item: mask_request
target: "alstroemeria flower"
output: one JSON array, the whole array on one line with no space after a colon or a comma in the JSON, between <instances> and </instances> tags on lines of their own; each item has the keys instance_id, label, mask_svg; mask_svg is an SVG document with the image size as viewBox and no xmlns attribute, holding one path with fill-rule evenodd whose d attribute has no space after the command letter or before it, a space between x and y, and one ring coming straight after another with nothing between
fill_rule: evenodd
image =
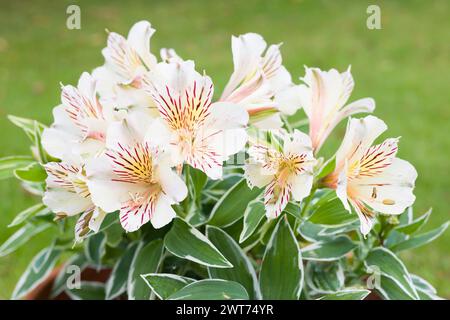
<instances>
[{"instance_id":1,"label":"alstroemeria flower","mask_svg":"<svg viewBox=\"0 0 450 320\"><path fill-rule=\"evenodd\" d=\"M103 149L105 142L105 137L108 124L116 119L119 115L112 107L101 105L98 99L96 87L97 83L88 73L84 72L80 78L77 87L69 85L62 87L61 100L62 104L54 108L53 112L54 118L54 122L51 127L44 130L42 138L42 144L45 149L50 155L59 159L71 159L78 156L85 157L95 154Z\"/></svg>"},{"instance_id":2,"label":"alstroemeria flower","mask_svg":"<svg viewBox=\"0 0 450 320\"><path fill-rule=\"evenodd\" d=\"M317 68L305 68L306 73L304 78L302 78L306 85L301 85L301 105L309 119L310 124L309 135L312 141L314 152L317 153L330 133L339 123L343 119L354 114L364 112L372 112L375 108L375 101L371 98L364 98L353 102L347 105L346 104L354 87L354 82L349 68L344 73L339 73L335 68L328 71L323 71Z\"/></svg>"},{"instance_id":3,"label":"alstroemeria flower","mask_svg":"<svg viewBox=\"0 0 450 320\"><path fill-rule=\"evenodd\" d=\"M128 107L134 105L148 107L153 105L151 98L143 90L139 90L142 85L142 79L148 71L152 69L157 63L156 57L150 51L150 39L155 31L148 21L140 21L133 25L130 30L127 38L114 32L108 33L107 47L103 49L102 53L105 58L105 65L94 70L93 75L100 83L99 91L103 99L107 101L114 101L117 107Z\"/></svg>"},{"instance_id":4,"label":"alstroemeria flower","mask_svg":"<svg viewBox=\"0 0 450 320\"><path fill-rule=\"evenodd\" d=\"M279 216L286 206L292 196L294 200L299 201L308 196L311 190L313 181L313 168L315 161L313 156L310 138L305 134L297 130L290 134L284 134L278 146L272 144L260 143L252 143L248 151L250 158L248 162L245 166L245 176L250 187L255 186L259 188L265 187L264 200L267 218L274 218Z\"/></svg>"},{"instance_id":5,"label":"alstroemeria flower","mask_svg":"<svg viewBox=\"0 0 450 320\"><path fill-rule=\"evenodd\" d=\"M85 174L84 166L75 162L52 162L45 164L45 169L48 175L46 181L47 189L42 200L44 204L56 214L58 218L63 218L67 216L73 216L82 213L75 227L75 237L76 241L80 241L89 233L89 229L97 233L106 214L104 211L94 205L91 199Z\"/></svg>"},{"instance_id":6,"label":"alstroemeria flower","mask_svg":"<svg viewBox=\"0 0 450 320\"><path fill-rule=\"evenodd\" d=\"M333 173L323 179L323 183L327 186L334 189L347 210L351 212L350 203L358 215L361 222L361 231L364 235L368 234L372 227L376 212L387 214L401 214L405 209L413 204L415 200L413 193L414 184L418 174L415 169L409 162L396 158L398 138L386 139L383 143L371 146L375 139L388 128L383 121L373 116L368 116L362 119L350 119L344 139L336 154L336 166Z\"/></svg>"},{"instance_id":7,"label":"alstroemeria flower","mask_svg":"<svg viewBox=\"0 0 450 320\"><path fill-rule=\"evenodd\" d=\"M177 63L160 63L156 71L151 76L147 88L157 105L161 117L158 128L155 122L155 139L159 139L161 145L170 145L172 155L178 164L186 163L205 172L212 179L219 179L222 175L222 169L223 161L227 160L229 156L238 152L243 149L247 140L246 126L248 121L248 114L242 107L236 104L222 102L212 103L213 89L213 83L209 77L196 72L192 61L184 61Z\"/></svg>"},{"instance_id":8,"label":"alstroemeria flower","mask_svg":"<svg viewBox=\"0 0 450 320\"><path fill-rule=\"evenodd\" d=\"M277 111L290 115L295 113L300 106L300 94L299 87L292 83L291 75L282 64L282 59L279 47L281 45L271 45L267 47L267 43L260 35L253 33L248 33L237 37L232 36L232 48L234 67L234 71L228 83L225 88L220 100L229 102L238 103L246 108L254 122L259 128L279 128L282 124L281 120Z\"/></svg>"},{"instance_id":9,"label":"alstroemeria flower","mask_svg":"<svg viewBox=\"0 0 450 320\"><path fill-rule=\"evenodd\" d=\"M153 130L152 121L145 113L136 114L132 113L125 120L111 124L107 136L107 151L102 155L89 161L87 165L88 185L92 195L93 202L107 212L120 211L120 221L122 226L126 231L131 232L138 230L141 226L150 221L155 228L160 228L169 223L176 215L172 205L181 201L187 196L187 188L183 181L171 168L171 159L164 150L156 146L152 141L152 137L158 135L157 131Z\"/></svg>"}]
</instances>

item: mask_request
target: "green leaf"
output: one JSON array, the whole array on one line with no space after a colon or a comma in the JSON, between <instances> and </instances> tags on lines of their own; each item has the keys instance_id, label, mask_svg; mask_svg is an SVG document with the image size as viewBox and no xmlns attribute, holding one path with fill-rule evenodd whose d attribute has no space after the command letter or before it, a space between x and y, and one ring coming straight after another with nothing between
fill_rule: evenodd
<instances>
[{"instance_id":1,"label":"green leaf","mask_svg":"<svg viewBox=\"0 0 450 320\"><path fill-rule=\"evenodd\" d=\"M376 287L377 290L384 299L389 300L414 300L411 296L404 291L394 280L385 276L381 276L380 279L380 285Z\"/></svg>"},{"instance_id":2,"label":"green leaf","mask_svg":"<svg viewBox=\"0 0 450 320\"><path fill-rule=\"evenodd\" d=\"M149 274L141 275L141 276L147 284L149 286L159 299L164 300L184 287L189 284L196 280L193 279L172 274L156 273L151 273Z\"/></svg>"},{"instance_id":3,"label":"green leaf","mask_svg":"<svg viewBox=\"0 0 450 320\"><path fill-rule=\"evenodd\" d=\"M438 296L437 295L436 289L428 282L422 278L416 275L411 274L411 278L416 289L418 293L420 300L442 300L444 299Z\"/></svg>"},{"instance_id":4,"label":"green leaf","mask_svg":"<svg viewBox=\"0 0 450 320\"><path fill-rule=\"evenodd\" d=\"M398 252L418 247L426 244L434 240L444 233L448 226L450 222L447 222L437 228L428 232L417 235L414 235L407 239L401 242L393 244L390 248L393 251Z\"/></svg>"},{"instance_id":5,"label":"green leaf","mask_svg":"<svg viewBox=\"0 0 450 320\"><path fill-rule=\"evenodd\" d=\"M325 163L323 165L320 169L318 174L317 175L316 179L318 180L326 176L331 173L335 168L336 162L336 158L334 157L330 159Z\"/></svg>"},{"instance_id":6,"label":"green leaf","mask_svg":"<svg viewBox=\"0 0 450 320\"><path fill-rule=\"evenodd\" d=\"M102 263L101 260L105 253L106 238L105 233L99 232L86 239L86 243L84 247L84 251L87 259L89 261L96 266L100 267Z\"/></svg>"},{"instance_id":7,"label":"green leaf","mask_svg":"<svg viewBox=\"0 0 450 320\"><path fill-rule=\"evenodd\" d=\"M161 239L156 239L145 245L142 241L139 244L130 267L128 277L128 283L127 287L128 299L133 300L149 300L150 298L151 291L144 280L142 279L141 275L151 273L157 272L162 259L163 249L163 243Z\"/></svg>"},{"instance_id":8,"label":"green leaf","mask_svg":"<svg viewBox=\"0 0 450 320\"><path fill-rule=\"evenodd\" d=\"M100 282L88 281L81 281L80 288L75 288L67 290L65 291L72 300L105 300L105 284Z\"/></svg>"},{"instance_id":9,"label":"green leaf","mask_svg":"<svg viewBox=\"0 0 450 320\"><path fill-rule=\"evenodd\" d=\"M49 247L42 250L34 257L24 273L19 280L14 290L12 295L12 299L17 299L21 298L27 294L35 288L46 279L53 269L61 253L61 250L54 249L53 247Z\"/></svg>"},{"instance_id":10,"label":"green leaf","mask_svg":"<svg viewBox=\"0 0 450 320\"><path fill-rule=\"evenodd\" d=\"M109 246L113 247L117 247L119 245L122 240L124 232L124 230L119 223L114 223L103 231L106 236L106 242Z\"/></svg>"},{"instance_id":11,"label":"green leaf","mask_svg":"<svg viewBox=\"0 0 450 320\"><path fill-rule=\"evenodd\" d=\"M14 219L8 226L9 227L13 227L19 225L24 222L28 219L34 216L39 215L44 215L51 212L44 204L40 203L39 203L28 208L19 213Z\"/></svg>"},{"instance_id":12,"label":"green leaf","mask_svg":"<svg viewBox=\"0 0 450 320\"><path fill-rule=\"evenodd\" d=\"M302 219L301 214L301 210L299 205L293 202L288 202L288 203L283 211L291 215L297 219L303 220Z\"/></svg>"},{"instance_id":13,"label":"green leaf","mask_svg":"<svg viewBox=\"0 0 450 320\"><path fill-rule=\"evenodd\" d=\"M123 254L113 267L111 274L106 283L106 299L111 300L119 296L126 291L127 284L128 278L128 273L131 267L132 262L137 248L139 243L131 243L125 250Z\"/></svg>"},{"instance_id":14,"label":"green leaf","mask_svg":"<svg viewBox=\"0 0 450 320\"><path fill-rule=\"evenodd\" d=\"M35 162L33 158L28 156L8 156L10 157L6 157L0 158L0 180L6 179L14 176L14 170L19 169L26 167L32 163Z\"/></svg>"},{"instance_id":15,"label":"green leaf","mask_svg":"<svg viewBox=\"0 0 450 320\"><path fill-rule=\"evenodd\" d=\"M51 226L49 223L42 223L44 224L35 225L31 224L27 224L18 230L5 241L0 247L0 257L5 256L13 252L17 249L24 244L34 236Z\"/></svg>"},{"instance_id":16,"label":"green leaf","mask_svg":"<svg viewBox=\"0 0 450 320\"><path fill-rule=\"evenodd\" d=\"M217 279L206 279L191 283L181 289L167 298L170 300L247 300L249 299L248 295L243 286L236 282Z\"/></svg>"},{"instance_id":17,"label":"green leaf","mask_svg":"<svg viewBox=\"0 0 450 320\"><path fill-rule=\"evenodd\" d=\"M212 226L207 226L206 232L208 238L233 266L232 268L218 268L208 267L208 272L211 278L213 278L234 281L241 284L245 288L251 299L260 299L260 292L256 274L251 262L233 238L219 228Z\"/></svg>"},{"instance_id":18,"label":"green leaf","mask_svg":"<svg viewBox=\"0 0 450 320\"><path fill-rule=\"evenodd\" d=\"M312 214L308 220L315 224L324 225L339 226L349 224L359 219L355 213L349 213L344 207L340 199L334 196L326 201L320 203L320 205L316 206Z\"/></svg>"},{"instance_id":19,"label":"green leaf","mask_svg":"<svg viewBox=\"0 0 450 320\"><path fill-rule=\"evenodd\" d=\"M392 280L394 284L400 288L405 293L413 299L418 299L418 296L409 273L404 265L398 257L392 252L386 248L382 247L378 247L371 250L364 262L366 268L382 275ZM383 280L381 282L382 289L384 287Z\"/></svg>"},{"instance_id":20,"label":"green leaf","mask_svg":"<svg viewBox=\"0 0 450 320\"><path fill-rule=\"evenodd\" d=\"M250 189L249 188L245 179L242 179L224 194L216 204L213 209L208 224L223 227L229 226L244 216L245 211L249 202L253 200L261 194L261 189L256 188Z\"/></svg>"},{"instance_id":21,"label":"green leaf","mask_svg":"<svg viewBox=\"0 0 450 320\"><path fill-rule=\"evenodd\" d=\"M31 183L40 182L44 182L47 177L47 174L44 168L37 162L34 162L23 168L17 169L14 172L15 177L25 182L33 182Z\"/></svg>"},{"instance_id":22,"label":"green leaf","mask_svg":"<svg viewBox=\"0 0 450 320\"><path fill-rule=\"evenodd\" d=\"M328 294L319 298L318 300L362 300L370 294L370 290L361 289L357 289L347 288L349 289L344 289L338 292Z\"/></svg>"},{"instance_id":23,"label":"green leaf","mask_svg":"<svg viewBox=\"0 0 450 320\"><path fill-rule=\"evenodd\" d=\"M190 181L190 182L193 187L192 191L194 191L194 199L199 198L202 192L202 191L206 184L207 180L207 175L202 171L198 169L192 168L194 167L189 167Z\"/></svg>"},{"instance_id":24,"label":"green leaf","mask_svg":"<svg viewBox=\"0 0 450 320\"><path fill-rule=\"evenodd\" d=\"M306 247L302 248L303 259L307 260L324 261L330 261L337 260L343 257L350 252L354 250L357 246L348 236L342 235L335 238L324 241L314 243Z\"/></svg>"},{"instance_id":25,"label":"green leaf","mask_svg":"<svg viewBox=\"0 0 450 320\"><path fill-rule=\"evenodd\" d=\"M333 238L335 235L346 233L350 231L355 230L359 228L359 222L357 221L354 223L342 226L334 227L314 224L308 221L303 221L299 227L298 231L303 238L310 242L322 241L326 241Z\"/></svg>"},{"instance_id":26,"label":"green leaf","mask_svg":"<svg viewBox=\"0 0 450 320\"><path fill-rule=\"evenodd\" d=\"M61 268L53 284L51 294L51 299L57 296L61 293L66 290L69 278L73 278L75 281L74 275L75 269L72 269L73 267L78 268L81 272L88 264L86 258L83 253L77 253L70 257L64 264Z\"/></svg>"},{"instance_id":27,"label":"green leaf","mask_svg":"<svg viewBox=\"0 0 450 320\"><path fill-rule=\"evenodd\" d=\"M232 265L208 239L196 229L191 226L180 218L175 218L171 230L165 235L164 244L167 250L175 256L196 262L208 266L222 268L228 268L233 267Z\"/></svg>"},{"instance_id":28,"label":"green leaf","mask_svg":"<svg viewBox=\"0 0 450 320\"><path fill-rule=\"evenodd\" d=\"M35 133L36 128L40 129L41 134L46 127L46 126L36 120L19 117L11 115L8 115L8 119L15 125L23 130L28 137L32 142L34 144L36 144Z\"/></svg>"},{"instance_id":29,"label":"green leaf","mask_svg":"<svg viewBox=\"0 0 450 320\"><path fill-rule=\"evenodd\" d=\"M305 273L305 280L307 285L313 293L320 293L324 294L333 293L343 289L345 281L345 277L343 268L341 263L337 262L321 262L311 261L307 263Z\"/></svg>"},{"instance_id":30,"label":"green leaf","mask_svg":"<svg viewBox=\"0 0 450 320\"><path fill-rule=\"evenodd\" d=\"M431 207L427 212L415 220L405 225L401 225L396 227L395 230L406 234L412 234L417 231L421 229L427 222L432 212L432 211Z\"/></svg>"},{"instance_id":31,"label":"green leaf","mask_svg":"<svg viewBox=\"0 0 450 320\"><path fill-rule=\"evenodd\" d=\"M264 205L261 201L257 200L253 200L253 201L249 203L244 213L243 228L239 238L239 243L243 242L250 237L257 228L261 221L265 215L265 209Z\"/></svg>"},{"instance_id":32,"label":"green leaf","mask_svg":"<svg viewBox=\"0 0 450 320\"><path fill-rule=\"evenodd\" d=\"M263 259L260 275L260 286L263 299L284 300L298 300L303 286L303 267L301 253L297 241L291 228L286 218L282 217L278 222L273 232L266 249Z\"/></svg>"}]
</instances>

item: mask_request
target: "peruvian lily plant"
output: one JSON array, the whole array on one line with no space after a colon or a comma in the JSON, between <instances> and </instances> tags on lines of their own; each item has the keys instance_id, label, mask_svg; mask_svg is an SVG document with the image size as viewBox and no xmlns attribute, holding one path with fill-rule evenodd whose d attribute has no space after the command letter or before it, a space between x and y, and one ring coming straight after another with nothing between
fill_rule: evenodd
<instances>
[{"instance_id":1,"label":"peruvian lily plant","mask_svg":"<svg viewBox=\"0 0 450 320\"><path fill-rule=\"evenodd\" d=\"M24 130L31 141L31 155L0 158L0 178L18 178L26 191L36 196L36 204L19 213L9 226L18 230L0 246L0 257L10 254L39 233L47 233L54 239L34 257L18 282L11 298L29 298L44 282L51 285L49 298L94 299L344 299L358 300L369 298L398 299L440 299L432 285L418 275L409 273L397 253L427 244L446 231L447 223L431 231L421 232L432 211L419 216L413 212L416 171L412 164L397 157L399 138L377 141L388 125L371 114L355 118L359 113L373 113L376 103L370 97L348 103L355 83L349 67L345 72L307 68L298 84L282 64L281 44L267 45L262 36L252 33L232 37L231 43L234 69L224 90L217 90L211 77L171 49L162 49L159 58L150 50L150 39L155 31L147 20L134 24L126 38L116 32L109 32L103 54L106 64L81 75L77 85L61 85L61 100L53 111L54 121L49 127L31 119L9 116L13 123ZM345 120L349 123L341 145L332 158L325 158L319 151L337 125ZM100 281L86 280L83 274L90 269L107 276ZM73 270L79 277L70 277Z\"/></svg>"}]
</instances>

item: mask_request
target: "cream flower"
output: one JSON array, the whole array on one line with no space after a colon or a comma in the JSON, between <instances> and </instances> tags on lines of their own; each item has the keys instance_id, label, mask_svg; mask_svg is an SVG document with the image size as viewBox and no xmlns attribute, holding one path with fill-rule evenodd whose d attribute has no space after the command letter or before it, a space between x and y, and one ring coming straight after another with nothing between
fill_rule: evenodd
<instances>
[{"instance_id":1,"label":"cream flower","mask_svg":"<svg viewBox=\"0 0 450 320\"><path fill-rule=\"evenodd\" d=\"M46 181L47 189L43 198L43 203L56 214L58 218L63 218L67 216L73 216L82 213L75 227L75 237L76 241L81 241L90 231L97 232L106 214L104 211L94 205L91 199L85 174L84 166L75 162L53 162L45 164L45 169L48 175Z\"/></svg>"},{"instance_id":2,"label":"cream flower","mask_svg":"<svg viewBox=\"0 0 450 320\"><path fill-rule=\"evenodd\" d=\"M171 168L172 164L170 158L163 149L157 147L152 141L152 136L160 134L152 128L152 119L144 113L131 113L127 118L120 122L114 123L110 126L107 136L107 151L102 155L89 161L87 165L88 185L92 195L93 202L105 211L109 212L120 210L120 221L123 228L129 232L136 231L143 225L150 221L155 228L160 228L169 223L176 215L171 205L182 201L187 195L187 188L183 181Z\"/></svg>"},{"instance_id":3,"label":"cream flower","mask_svg":"<svg viewBox=\"0 0 450 320\"><path fill-rule=\"evenodd\" d=\"M155 31L148 21L140 21L133 25L129 32L127 39L113 31L108 34L107 47L102 52L105 59L105 65L94 70L93 75L100 82L99 91L104 101L114 101L114 104L119 107L128 107L132 106L149 107L153 106L153 102L147 93L140 89L142 85L142 79L148 71L152 69L157 63L156 57L150 51L150 39Z\"/></svg>"},{"instance_id":4,"label":"cream flower","mask_svg":"<svg viewBox=\"0 0 450 320\"><path fill-rule=\"evenodd\" d=\"M259 188L265 187L264 200L267 218L274 218L280 215L289 201L292 193L294 200L299 201L308 196L311 190L313 181L313 168L315 161L313 156L310 138L305 134L295 129L292 135L284 134L281 138L280 143L271 143L270 145L265 143L251 143L248 153L250 157L249 161L245 166L245 175L250 187L255 186ZM272 132L273 139L278 140Z\"/></svg>"},{"instance_id":5,"label":"cream flower","mask_svg":"<svg viewBox=\"0 0 450 320\"><path fill-rule=\"evenodd\" d=\"M42 138L42 144L45 149L50 155L59 159L71 159L75 157L88 157L99 152L104 148L106 131L109 123L119 117L118 113L114 111L112 107L101 105L98 99L96 87L97 83L88 73L84 72L80 78L77 87L69 85L62 87L61 100L62 104L54 108L53 112L54 118L54 122L51 127L44 130Z\"/></svg>"},{"instance_id":6,"label":"cream flower","mask_svg":"<svg viewBox=\"0 0 450 320\"><path fill-rule=\"evenodd\" d=\"M234 154L243 149L247 140L246 127L248 120L248 114L243 108L236 104L222 102L212 103L213 89L213 83L209 77L196 72L192 61L182 61L178 63L160 63L155 71L151 75L146 88L151 94L157 106L161 119L154 124L154 130L158 133L154 138L162 145L170 145L173 158L177 164L186 163L205 172L212 179L221 179L223 161L227 160L229 156Z\"/></svg>"},{"instance_id":7,"label":"cream flower","mask_svg":"<svg viewBox=\"0 0 450 320\"><path fill-rule=\"evenodd\" d=\"M368 234L373 225L375 212L386 214L401 214L405 209L413 204L415 200L413 193L414 184L418 174L415 169L409 162L396 158L398 138L387 139L383 143L371 146L375 139L388 128L383 121L373 116L369 116L362 119L350 119L344 139L336 154L336 166L333 173L323 179L324 185L334 189L347 210L351 212L350 203L359 216L361 223L361 231L364 235Z\"/></svg>"},{"instance_id":8,"label":"cream flower","mask_svg":"<svg viewBox=\"0 0 450 320\"><path fill-rule=\"evenodd\" d=\"M339 123L343 119L354 114L364 112L372 112L375 108L375 101L371 98L364 98L353 102L347 105L346 104L354 87L354 82L349 68L344 73L339 73L335 68L328 71L323 71L317 68L305 68L306 72L305 77L301 79L306 83L301 88L301 104L305 111L310 123L309 135L312 140L313 149L316 154L319 150L330 133Z\"/></svg>"},{"instance_id":9,"label":"cream flower","mask_svg":"<svg viewBox=\"0 0 450 320\"><path fill-rule=\"evenodd\" d=\"M225 88L220 100L229 102L238 103L246 108L250 115L252 120L259 128L279 128L282 124L281 120L277 111L290 115L295 113L300 106L300 87L293 84L290 74L282 64L282 60L279 45L271 45L268 47L265 41L260 35L253 33L248 33L237 37L232 36L232 48L234 67L234 71L228 83Z\"/></svg>"}]
</instances>

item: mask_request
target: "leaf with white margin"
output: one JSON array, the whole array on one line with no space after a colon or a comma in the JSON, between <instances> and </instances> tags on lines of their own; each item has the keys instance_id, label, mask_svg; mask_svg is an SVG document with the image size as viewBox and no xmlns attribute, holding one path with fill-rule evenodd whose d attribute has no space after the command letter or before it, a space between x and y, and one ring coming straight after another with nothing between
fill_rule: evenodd
<instances>
[{"instance_id":1,"label":"leaf with white margin","mask_svg":"<svg viewBox=\"0 0 450 320\"><path fill-rule=\"evenodd\" d=\"M421 300L442 300L444 299L438 296L437 297L437 292L435 288L428 282L424 279L416 275L412 274L411 275L412 281L415 286L419 296Z\"/></svg>"},{"instance_id":2,"label":"leaf with white margin","mask_svg":"<svg viewBox=\"0 0 450 320\"><path fill-rule=\"evenodd\" d=\"M301 249L302 255L304 260L325 261L330 261L337 260L343 257L350 252L354 250L357 246L348 236L342 235L335 238L324 241L314 243Z\"/></svg>"},{"instance_id":3,"label":"leaf with white margin","mask_svg":"<svg viewBox=\"0 0 450 320\"><path fill-rule=\"evenodd\" d=\"M232 268L218 268L208 267L208 271L210 278L220 279L234 281L244 286L251 299L260 299L261 295L254 267L249 259L232 237L222 230L213 226L207 226L206 233L208 238L233 266Z\"/></svg>"},{"instance_id":4,"label":"leaf with white margin","mask_svg":"<svg viewBox=\"0 0 450 320\"><path fill-rule=\"evenodd\" d=\"M250 237L257 228L261 221L265 215L265 208L263 203L259 200L255 200L250 202L247 207L244 213L243 228L239 238L239 243L243 242Z\"/></svg>"},{"instance_id":5,"label":"leaf with white margin","mask_svg":"<svg viewBox=\"0 0 450 320\"><path fill-rule=\"evenodd\" d=\"M395 228L395 230L406 234L411 234L419 230L426 224L430 217L432 212L432 211L431 207L427 212L418 218L413 221L409 223L404 225L400 225Z\"/></svg>"},{"instance_id":6,"label":"leaf with white margin","mask_svg":"<svg viewBox=\"0 0 450 320\"><path fill-rule=\"evenodd\" d=\"M110 275L106 283L106 288L105 286L106 294L106 299L111 300L119 296L126 291L128 278L128 273L131 267L132 262L139 243L131 243L125 250L123 254L114 266Z\"/></svg>"},{"instance_id":7,"label":"leaf with white margin","mask_svg":"<svg viewBox=\"0 0 450 320\"><path fill-rule=\"evenodd\" d=\"M67 286L69 278L73 278L74 270L82 272L84 268L88 265L86 258L83 253L77 253L70 257L64 264L61 268L52 286L51 299L57 296L65 290Z\"/></svg>"},{"instance_id":8,"label":"leaf with white margin","mask_svg":"<svg viewBox=\"0 0 450 320\"><path fill-rule=\"evenodd\" d=\"M106 241L106 237L104 233L97 233L87 239L84 248L84 252L87 260L94 264L96 267L100 267L102 258L104 256L105 252Z\"/></svg>"},{"instance_id":9,"label":"leaf with white margin","mask_svg":"<svg viewBox=\"0 0 450 320\"><path fill-rule=\"evenodd\" d=\"M260 286L263 299L284 300L298 300L302 291L304 274L303 268L302 257L297 240L287 220L286 216L282 216L279 220L272 234L265 251L261 267L260 276Z\"/></svg>"},{"instance_id":10,"label":"leaf with white margin","mask_svg":"<svg viewBox=\"0 0 450 320\"><path fill-rule=\"evenodd\" d=\"M8 156L10 157L6 157L0 158L0 180L6 179L14 176L14 170L26 167L35 161L32 157L28 156Z\"/></svg>"},{"instance_id":11,"label":"leaf with white margin","mask_svg":"<svg viewBox=\"0 0 450 320\"><path fill-rule=\"evenodd\" d=\"M181 289L167 298L170 300L248 300L249 298L247 293L244 287L238 283L219 279L206 279L191 283Z\"/></svg>"},{"instance_id":12,"label":"leaf with white margin","mask_svg":"<svg viewBox=\"0 0 450 320\"><path fill-rule=\"evenodd\" d=\"M417 300L419 298L416 290L408 271L402 262L393 252L386 248L382 247L378 247L371 250L364 262L367 269L379 271L381 275L390 279L396 286L413 299ZM381 282L382 289L384 287L382 281ZM390 283L388 287L392 287ZM374 268L376 265L377 269Z\"/></svg>"},{"instance_id":13,"label":"leaf with white margin","mask_svg":"<svg viewBox=\"0 0 450 320\"><path fill-rule=\"evenodd\" d=\"M189 284L195 281L194 279L173 274L161 273L151 273L149 274L145 274L141 276L147 284L156 295L159 299L164 300L184 287Z\"/></svg>"},{"instance_id":14,"label":"leaf with white margin","mask_svg":"<svg viewBox=\"0 0 450 320\"><path fill-rule=\"evenodd\" d=\"M199 231L191 226L183 220L179 218L175 218L171 229L166 235L164 239L164 245L169 252L178 257L186 259L201 264L212 267L225 268L234 267L211 242L210 240Z\"/></svg>"},{"instance_id":15,"label":"leaf with white margin","mask_svg":"<svg viewBox=\"0 0 450 320\"><path fill-rule=\"evenodd\" d=\"M31 224L27 224L18 230L5 241L0 247L0 257L5 256L13 252L23 245L34 236L50 227L52 225L48 223L41 223L43 224L35 225Z\"/></svg>"},{"instance_id":16,"label":"leaf with white margin","mask_svg":"<svg viewBox=\"0 0 450 320\"><path fill-rule=\"evenodd\" d=\"M163 251L163 244L162 240L158 239L145 244L144 242L140 242L137 248L128 274L127 290L128 300L150 300L151 291L141 276L143 274L153 273L158 271L162 259Z\"/></svg>"},{"instance_id":17,"label":"leaf with white margin","mask_svg":"<svg viewBox=\"0 0 450 320\"><path fill-rule=\"evenodd\" d=\"M370 293L370 291L365 289L357 289L347 288L334 293L331 293L323 296L317 299L318 300L362 300L367 297Z\"/></svg>"},{"instance_id":18,"label":"leaf with white margin","mask_svg":"<svg viewBox=\"0 0 450 320\"><path fill-rule=\"evenodd\" d=\"M343 289L345 282L345 277L343 268L341 262L327 262L311 261L307 263L305 271L305 281L307 285L311 290L311 293L331 294L339 291Z\"/></svg>"},{"instance_id":19,"label":"leaf with white margin","mask_svg":"<svg viewBox=\"0 0 450 320\"><path fill-rule=\"evenodd\" d=\"M243 217L248 204L255 199L261 194L262 190L253 186L252 190L248 187L246 179L242 179L232 187L221 197L212 210L208 224L220 227L226 227L231 225L238 220Z\"/></svg>"},{"instance_id":20,"label":"leaf with white margin","mask_svg":"<svg viewBox=\"0 0 450 320\"><path fill-rule=\"evenodd\" d=\"M81 281L80 288L75 288L66 290L67 295L73 300L105 300L105 284L100 282L90 281Z\"/></svg>"},{"instance_id":21,"label":"leaf with white margin","mask_svg":"<svg viewBox=\"0 0 450 320\"><path fill-rule=\"evenodd\" d=\"M383 298L387 300L417 300L415 299L414 299L398 286L395 281L387 277L382 275L381 277L380 275L380 285L376 287L376 289Z\"/></svg>"},{"instance_id":22,"label":"leaf with white margin","mask_svg":"<svg viewBox=\"0 0 450 320\"><path fill-rule=\"evenodd\" d=\"M396 243L389 247L391 251L399 252L405 250L411 249L430 243L444 233L449 226L450 222L447 222L439 227L428 232L416 235L411 236L407 239L403 241Z\"/></svg>"},{"instance_id":23,"label":"leaf with white margin","mask_svg":"<svg viewBox=\"0 0 450 320\"><path fill-rule=\"evenodd\" d=\"M17 214L13 221L7 226L9 227L13 227L21 224L31 217L39 215L39 216L44 215L51 212L44 204L40 203L35 205L34 205L24 210Z\"/></svg>"},{"instance_id":24,"label":"leaf with white margin","mask_svg":"<svg viewBox=\"0 0 450 320\"><path fill-rule=\"evenodd\" d=\"M24 273L19 280L14 290L12 295L12 299L19 299L27 294L35 288L46 279L46 277L50 274L54 267L61 254L61 250L55 249L53 247L49 247L42 250L34 257Z\"/></svg>"}]
</instances>

